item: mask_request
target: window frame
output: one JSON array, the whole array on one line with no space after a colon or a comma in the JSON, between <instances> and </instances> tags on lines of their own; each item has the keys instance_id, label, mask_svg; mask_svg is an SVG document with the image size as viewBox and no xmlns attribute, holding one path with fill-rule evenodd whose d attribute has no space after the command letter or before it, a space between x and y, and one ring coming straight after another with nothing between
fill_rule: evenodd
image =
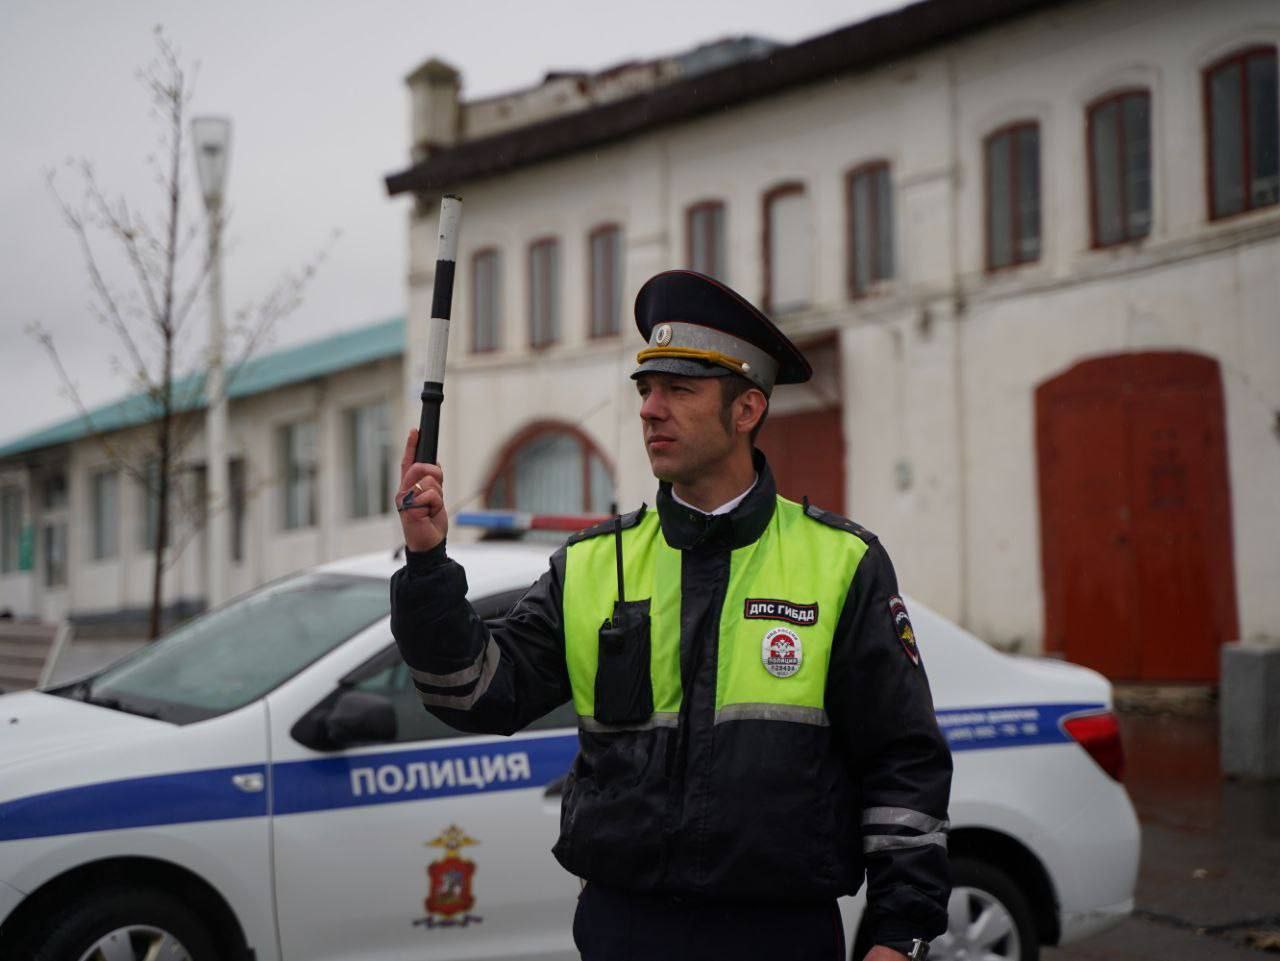
<instances>
[{"instance_id":1,"label":"window frame","mask_svg":"<svg viewBox=\"0 0 1280 961\"><path fill-rule=\"evenodd\" d=\"M707 198L687 205L685 209L685 263L688 268L713 277L723 282L727 282L728 265L727 248L727 207L724 200L713 198ZM717 271L701 270L694 262L695 239L694 234L694 221L696 216L703 211L719 212L721 216L721 228L718 246L712 260L719 260L721 269Z\"/></svg>"},{"instance_id":2,"label":"window frame","mask_svg":"<svg viewBox=\"0 0 1280 961\"><path fill-rule=\"evenodd\" d=\"M984 265L986 274L994 274L1038 263L1044 258L1043 198L1044 194L1043 144L1040 134L1041 124L1039 118L1026 118L1005 124L989 132L982 140L984 222L985 226ZM1022 240L1018 202L1019 177L1015 145L1017 132L1028 128L1036 130L1039 192L1038 199L1039 215L1038 219L1039 243L1036 258L1018 260ZM990 148L993 140L1006 135L1010 137L1009 191L1010 243L1012 258L1008 264L994 265L992 260L993 208L991 192Z\"/></svg>"},{"instance_id":3,"label":"window frame","mask_svg":"<svg viewBox=\"0 0 1280 961\"><path fill-rule=\"evenodd\" d=\"M109 466L90 470L88 480L88 492L90 505L89 558L90 563L104 563L117 560L120 556L122 547L120 535L121 493L121 470ZM109 481L112 490L110 498L114 516L104 518L102 495L105 489L101 485Z\"/></svg>"},{"instance_id":4,"label":"window frame","mask_svg":"<svg viewBox=\"0 0 1280 961\"><path fill-rule=\"evenodd\" d=\"M858 164L846 171L844 179L846 220L845 225L845 238L847 245L845 260L846 274L846 292L849 300L861 300L874 295L887 283L892 281L896 275L897 261L895 249L890 274L880 273L884 266L878 263L880 246L877 234L881 219L878 200L872 199L872 239L873 265L870 282L865 290L859 291L857 287L857 266L855 236L856 216L854 184L858 177L876 174L883 170L888 178L892 205L893 190L892 165L888 158L878 158ZM890 246L892 251L897 238L893 233L893 209L889 213Z\"/></svg>"},{"instance_id":5,"label":"window frame","mask_svg":"<svg viewBox=\"0 0 1280 961\"><path fill-rule=\"evenodd\" d=\"M1202 102L1205 150L1205 193L1209 222L1218 222L1279 205L1280 201L1259 205L1252 204L1252 182L1250 173L1251 135L1251 117L1249 109L1247 61L1257 54L1268 54L1277 61L1277 67L1280 71L1280 44L1253 43L1236 48L1205 66L1201 72ZM1240 95L1241 119L1241 162L1243 205L1239 211L1219 214L1216 210L1214 195L1214 174L1213 113L1211 91L1213 74L1233 63L1239 63L1241 70Z\"/></svg>"},{"instance_id":6,"label":"window frame","mask_svg":"<svg viewBox=\"0 0 1280 961\"><path fill-rule=\"evenodd\" d=\"M17 574L20 570L22 535L24 524L26 491L19 484L6 484L0 487L0 575ZM12 515L7 511L11 505L16 509Z\"/></svg>"},{"instance_id":7,"label":"window frame","mask_svg":"<svg viewBox=\"0 0 1280 961\"><path fill-rule=\"evenodd\" d=\"M599 340L618 336L622 329L622 286L626 266L621 264L623 252L623 229L620 223L612 221L599 224L589 232L586 248L587 270L588 335L590 340ZM616 311L611 328L604 326L596 314L594 249L597 238L606 236L613 235L616 246L615 257L608 259L606 279L616 284ZM619 263L621 269L613 277L615 260Z\"/></svg>"},{"instance_id":8,"label":"window frame","mask_svg":"<svg viewBox=\"0 0 1280 961\"><path fill-rule=\"evenodd\" d=\"M471 256L471 284L469 340L469 349L471 354L483 354L499 352L502 346L502 261L500 248L491 245L475 250ZM478 308L479 272L477 268L478 262L485 257L493 257L495 262L494 275L497 281L496 291L493 299L494 307L494 314L492 326L492 344L488 346L479 346L479 313Z\"/></svg>"},{"instance_id":9,"label":"window frame","mask_svg":"<svg viewBox=\"0 0 1280 961\"><path fill-rule=\"evenodd\" d=\"M551 273L547 287L549 293L554 288L558 288L560 279L560 241L557 235L545 235L529 242L526 255L527 273L527 342L531 350L540 351L558 344L562 336L559 298L549 296L547 303L548 315L548 325L554 328L552 335L546 339L538 341L535 326L535 288L534 284L535 250L548 249L554 251L556 269ZM551 309L553 304L557 307L553 315Z\"/></svg>"},{"instance_id":10,"label":"window frame","mask_svg":"<svg viewBox=\"0 0 1280 961\"><path fill-rule=\"evenodd\" d=\"M238 565L244 562L246 554L246 534L245 523L247 515L248 483L248 465L245 456L228 457L228 519L230 526L228 545L229 557L232 564Z\"/></svg>"},{"instance_id":11,"label":"window frame","mask_svg":"<svg viewBox=\"0 0 1280 961\"><path fill-rule=\"evenodd\" d=\"M1146 233L1135 236L1129 235L1128 179L1125 167L1126 145L1126 131L1123 119L1123 103L1126 98L1138 95L1146 96L1149 133L1152 127L1151 89L1145 86L1135 85L1111 90L1089 102L1085 107L1086 171L1088 191L1090 234L1090 250L1101 250L1139 243L1151 235L1155 220L1154 159L1154 136L1149 137L1148 165L1148 177L1151 183L1151 200L1150 219ZM1118 105L1117 150L1119 165L1120 202L1124 225L1124 238L1106 243L1100 239L1098 217L1098 186L1094 166L1094 114L1112 102Z\"/></svg>"},{"instance_id":12,"label":"window frame","mask_svg":"<svg viewBox=\"0 0 1280 961\"><path fill-rule=\"evenodd\" d=\"M154 552L159 531L159 492L160 478L159 459L150 456L143 465L138 478L138 489L140 493L140 503L139 516L140 522L138 547L145 552ZM174 485L171 480L168 500L171 510L173 503ZM172 525L169 529L169 539L172 540Z\"/></svg>"},{"instance_id":13,"label":"window frame","mask_svg":"<svg viewBox=\"0 0 1280 961\"><path fill-rule=\"evenodd\" d=\"M772 240L772 205L780 199L797 194L807 197L808 191L805 182L800 180L789 180L775 185L762 193L762 240L761 257L763 286L762 293L762 310L771 315L774 309L773 298L774 277L771 252ZM812 308L814 291L810 290L808 294L809 299L801 306L794 308L788 312L798 312Z\"/></svg>"},{"instance_id":14,"label":"window frame","mask_svg":"<svg viewBox=\"0 0 1280 961\"><path fill-rule=\"evenodd\" d=\"M570 434L578 444L582 453L582 506L578 512L585 514L589 513L592 499L591 472L591 459L593 455L600 459L613 482L616 496L617 486L617 468L590 436L576 426L565 422L550 420L540 420L528 425L510 438L502 447L484 486L483 502L486 506L496 509L514 509L515 475L515 460L520 450L530 443L550 434ZM493 490L500 481L505 481L506 496L502 505L493 504Z\"/></svg>"},{"instance_id":15,"label":"window frame","mask_svg":"<svg viewBox=\"0 0 1280 961\"><path fill-rule=\"evenodd\" d=\"M313 463L305 473L309 476L312 489L309 504L308 517L296 525L289 525L289 504L291 477L290 470L289 449L283 442L287 431L295 431L305 425L310 425L315 432L315 443L318 447L320 440L320 424L315 418L305 418L277 423L276 432L277 462L281 469L279 530L286 532L306 531L319 527L319 501L320 497L319 482L319 463Z\"/></svg>"},{"instance_id":16,"label":"window frame","mask_svg":"<svg viewBox=\"0 0 1280 961\"><path fill-rule=\"evenodd\" d=\"M394 464L394 443L391 438L392 407L389 399L384 397L351 404L343 409L342 414L347 465L346 520L354 522L368 521L388 515L391 510L389 494L395 481ZM372 501L361 505L357 503L358 484L357 470L360 465L356 454L361 440L357 437L361 416L381 410L381 428L386 438L382 464L375 461L367 466L374 474L365 487ZM361 508L372 508L368 513L358 513ZM378 476L385 471L386 477Z\"/></svg>"}]
</instances>

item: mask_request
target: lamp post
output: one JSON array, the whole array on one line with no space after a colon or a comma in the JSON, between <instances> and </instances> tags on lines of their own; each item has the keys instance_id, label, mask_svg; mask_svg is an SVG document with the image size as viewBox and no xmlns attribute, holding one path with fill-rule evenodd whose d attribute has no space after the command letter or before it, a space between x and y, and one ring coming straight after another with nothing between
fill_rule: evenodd
<instances>
[{"instance_id":1,"label":"lamp post","mask_svg":"<svg viewBox=\"0 0 1280 961\"><path fill-rule=\"evenodd\" d=\"M192 135L198 176L208 217L209 293L210 306L209 355L206 383L207 499L206 545L207 549L207 605L211 608L227 600L229 523L218 515L228 504L229 475L226 452L227 409L224 385L223 356L224 336L221 247L223 194L229 158L231 124L229 119L220 117L197 117L192 120Z\"/></svg>"}]
</instances>

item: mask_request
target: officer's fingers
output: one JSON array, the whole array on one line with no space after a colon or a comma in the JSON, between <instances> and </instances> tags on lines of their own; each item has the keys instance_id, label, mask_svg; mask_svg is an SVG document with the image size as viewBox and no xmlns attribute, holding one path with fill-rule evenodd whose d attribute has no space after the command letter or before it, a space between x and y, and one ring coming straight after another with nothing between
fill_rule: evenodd
<instances>
[{"instance_id":1,"label":"officer's fingers","mask_svg":"<svg viewBox=\"0 0 1280 961\"><path fill-rule=\"evenodd\" d=\"M433 519L442 514L444 507L442 493L435 488L424 492L409 491L409 503L400 505L402 518L406 516L414 520Z\"/></svg>"},{"instance_id":2,"label":"officer's fingers","mask_svg":"<svg viewBox=\"0 0 1280 961\"><path fill-rule=\"evenodd\" d=\"M422 507L426 509L426 516L433 518L443 510L444 505L442 492L435 488L427 490L424 494L415 494L414 503L415 507Z\"/></svg>"},{"instance_id":3,"label":"officer's fingers","mask_svg":"<svg viewBox=\"0 0 1280 961\"><path fill-rule=\"evenodd\" d=\"M409 431L405 448L401 463L401 471L402 477L414 462L415 458L417 441L419 433L418 428L414 428Z\"/></svg>"},{"instance_id":4,"label":"officer's fingers","mask_svg":"<svg viewBox=\"0 0 1280 961\"><path fill-rule=\"evenodd\" d=\"M426 464L411 464L401 477L399 489L402 493L412 488L416 483L424 487L431 483L438 487L442 487L443 481L443 474L439 466Z\"/></svg>"}]
</instances>

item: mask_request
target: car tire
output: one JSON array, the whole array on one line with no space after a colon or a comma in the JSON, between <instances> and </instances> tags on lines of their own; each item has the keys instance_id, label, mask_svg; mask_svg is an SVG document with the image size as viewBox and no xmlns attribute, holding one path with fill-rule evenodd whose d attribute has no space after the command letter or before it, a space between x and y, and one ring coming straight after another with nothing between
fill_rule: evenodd
<instances>
[{"instance_id":1,"label":"car tire","mask_svg":"<svg viewBox=\"0 0 1280 961\"><path fill-rule=\"evenodd\" d=\"M197 913L169 894L148 888L119 887L83 898L48 916L40 918L29 935L28 952L21 955L33 961L96 961L104 955L96 948L112 938L117 946L122 939L130 951L120 956L139 959L148 957L148 951L169 961L221 961L215 942L206 924ZM167 945L162 953L154 950L159 942ZM172 950L169 942L175 942L182 950Z\"/></svg>"},{"instance_id":2,"label":"car tire","mask_svg":"<svg viewBox=\"0 0 1280 961\"><path fill-rule=\"evenodd\" d=\"M1039 941L1028 900L1015 882L1002 870L984 862L967 858L958 858L951 861L952 893L948 908L949 930L931 943L929 961L954 961L962 948L968 957L998 958L1002 961L1039 961ZM872 946L865 929L860 929L850 961L862 961ZM978 928L978 922L987 909L991 912ZM992 929L992 921L1002 922Z\"/></svg>"}]
</instances>

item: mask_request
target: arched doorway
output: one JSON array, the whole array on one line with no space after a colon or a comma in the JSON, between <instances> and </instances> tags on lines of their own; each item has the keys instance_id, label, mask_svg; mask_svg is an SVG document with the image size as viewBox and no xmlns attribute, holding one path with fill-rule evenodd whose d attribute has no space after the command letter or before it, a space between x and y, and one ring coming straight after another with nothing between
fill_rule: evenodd
<instances>
[{"instance_id":1,"label":"arched doorway","mask_svg":"<svg viewBox=\"0 0 1280 961\"><path fill-rule=\"evenodd\" d=\"M486 488L486 506L549 514L604 514L609 512L615 499L614 470L588 436L571 425L555 421L540 421L525 427L509 440L502 450Z\"/></svg>"},{"instance_id":2,"label":"arched doorway","mask_svg":"<svg viewBox=\"0 0 1280 961\"><path fill-rule=\"evenodd\" d=\"M1230 500L1221 378L1217 361L1181 351L1120 354L1081 362L1036 388L1036 416L1046 648L1118 680L1207 681L1218 677L1220 644L1236 639L1237 625Z\"/></svg>"}]
</instances>

